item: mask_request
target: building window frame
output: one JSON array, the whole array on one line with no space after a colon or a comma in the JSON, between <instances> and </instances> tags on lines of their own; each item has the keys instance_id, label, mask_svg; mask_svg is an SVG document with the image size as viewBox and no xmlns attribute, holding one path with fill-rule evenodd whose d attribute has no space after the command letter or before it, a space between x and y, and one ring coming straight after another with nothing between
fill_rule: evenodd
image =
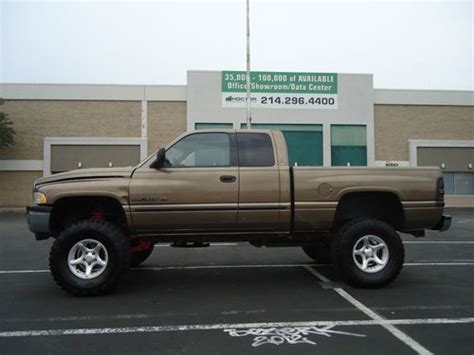
<instances>
[{"instance_id":1,"label":"building window frame","mask_svg":"<svg viewBox=\"0 0 474 355\"><path fill-rule=\"evenodd\" d=\"M429 147L444 148L442 147L459 148L474 147L474 140L438 140L416 139L409 139L409 161L411 167L418 167L417 154L418 148L423 147Z\"/></svg>"},{"instance_id":2,"label":"building window frame","mask_svg":"<svg viewBox=\"0 0 474 355\"><path fill-rule=\"evenodd\" d=\"M360 127L364 128L365 134L365 164L363 165L352 165L355 166L369 166L370 162L369 160L368 141L369 141L368 136L368 125L366 124L331 124L330 127L330 144L331 162L331 166L337 167L338 166L347 166L345 165L334 165L333 160L334 160L333 149L335 147L337 147L341 145L336 145L334 144L333 129L337 127ZM356 147L362 147L362 145L353 145Z\"/></svg>"},{"instance_id":3,"label":"building window frame","mask_svg":"<svg viewBox=\"0 0 474 355\"><path fill-rule=\"evenodd\" d=\"M143 161L147 156L147 138L123 137L45 137L43 147L43 176L48 176L52 175L51 170L51 146L54 145L130 145L139 146L140 154L140 161Z\"/></svg>"},{"instance_id":4,"label":"building window frame","mask_svg":"<svg viewBox=\"0 0 474 355\"><path fill-rule=\"evenodd\" d=\"M418 167L418 148L432 147L437 148L474 148L474 140L438 140L416 139L408 139L409 147L409 163L411 167ZM458 198L467 197L471 199L472 195L459 195L455 194L451 195L447 194L447 196ZM474 175L474 168L472 172Z\"/></svg>"}]
</instances>

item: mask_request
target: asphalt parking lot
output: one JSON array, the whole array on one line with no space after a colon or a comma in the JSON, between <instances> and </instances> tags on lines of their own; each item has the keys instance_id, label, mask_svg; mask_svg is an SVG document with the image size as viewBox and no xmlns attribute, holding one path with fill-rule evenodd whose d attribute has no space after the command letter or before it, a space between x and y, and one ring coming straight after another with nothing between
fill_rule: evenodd
<instances>
[{"instance_id":1,"label":"asphalt parking lot","mask_svg":"<svg viewBox=\"0 0 474 355\"><path fill-rule=\"evenodd\" d=\"M246 244L222 243L206 248L183 249L157 245L153 254L142 266L127 273L115 293L103 297L77 298L66 294L56 286L49 274L47 257L52 240L37 242L28 231L23 214L0 214L0 354L174 354L179 353L202 354L284 354L322 353L383 354L427 353L474 354L474 209L454 209L447 212L454 216L452 228L446 232L428 232L426 238L403 237L406 249L406 264L398 279L386 288L377 290L354 289L342 284L330 266L314 264L299 248L255 248Z\"/></svg>"}]
</instances>

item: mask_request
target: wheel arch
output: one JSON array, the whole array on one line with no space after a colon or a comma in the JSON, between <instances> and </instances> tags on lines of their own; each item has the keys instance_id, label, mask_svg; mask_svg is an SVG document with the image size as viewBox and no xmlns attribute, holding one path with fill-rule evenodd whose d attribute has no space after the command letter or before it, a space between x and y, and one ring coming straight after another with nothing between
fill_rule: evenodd
<instances>
[{"instance_id":1,"label":"wheel arch","mask_svg":"<svg viewBox=\"0 0 474 355\"><path fill-rule=\"evenodd\" d=\"M381 190L375 191L348 191L340 197L336 210L332 229L336 229L348 222L348 221L363 218L372 218L381 220L389 224L397 230L402 230L405 222L404 210L398 194L392 191Z\"/></svg>"},{"instance_id":2,"label":"wheel arch","mask_svg":"<svg viewBox=\"0 0 474 355\"><path fill-rule=\"evenodd\" d=\"M50 223L51 235L55 237L67 226L80 220L89 219L107 220L114 223L125 232L128 233L128 218L122 204L114 197L99 195L91 195L89 196L72 196L62 197L55 201L51 212Z\"/></svg>"}]
</instances>

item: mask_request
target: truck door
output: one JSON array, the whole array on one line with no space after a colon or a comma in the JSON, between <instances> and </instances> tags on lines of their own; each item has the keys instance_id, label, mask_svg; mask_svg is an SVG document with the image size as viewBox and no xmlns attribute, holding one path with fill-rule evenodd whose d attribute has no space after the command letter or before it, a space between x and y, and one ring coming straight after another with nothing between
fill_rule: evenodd
<instances>
[{"instance_id":1,"label":"truck door","mask_svg":"<svg viewBox=\"0 0 474 355\"><path fill-rule=\"evenodd\" d=\"M235 143L235 135L222 132L198 132L186 136L167 149L165 166L158 170L151 168L148 163L136 170L131 180L130 187L130 201L132 218L138 234L156 234L156 232L171 232L180 233L206 231L227 231L236 229L237 221L238 192L239 182Z\"/></svg>"},{"instance_id":2,"label":"truck door","mask_svg":"<svg viewBox=\"0 0 474 355\"><path fill-rule=\"evenodd\" d=\"M240 184L238 219L238 226L239 230L266 231L280 230L280 208L282 208L280 201L280 177L278 163L272 138L268 133L252 132L236 133L237 138Z\"/></svg>"}]
</instances>

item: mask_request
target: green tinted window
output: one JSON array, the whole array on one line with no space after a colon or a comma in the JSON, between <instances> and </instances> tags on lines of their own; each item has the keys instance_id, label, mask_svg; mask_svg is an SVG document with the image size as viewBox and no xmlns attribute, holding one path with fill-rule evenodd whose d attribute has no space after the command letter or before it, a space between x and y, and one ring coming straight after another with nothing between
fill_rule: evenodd
<instances>
[{"instance_id":1,"label":"green tinted window","mask_svg":"<svg viewBox=\"0 0 474 355\"><path fill-rule=\"evenodd\" d=\"M199 130L216 129L231 129L233 128L233 124L231 123L195 123L195 130Z\"/></svg>"},{"instance_id":2,"label":"green tinted window","mask_svg":"<svg viewBox=\"0 0 474 355\"><path fill-rule=\"evenodd\" d=\"M366 125L331 125L331 162L333 166L367 166L367 140Z\"/></svg>"}]
</instances>

